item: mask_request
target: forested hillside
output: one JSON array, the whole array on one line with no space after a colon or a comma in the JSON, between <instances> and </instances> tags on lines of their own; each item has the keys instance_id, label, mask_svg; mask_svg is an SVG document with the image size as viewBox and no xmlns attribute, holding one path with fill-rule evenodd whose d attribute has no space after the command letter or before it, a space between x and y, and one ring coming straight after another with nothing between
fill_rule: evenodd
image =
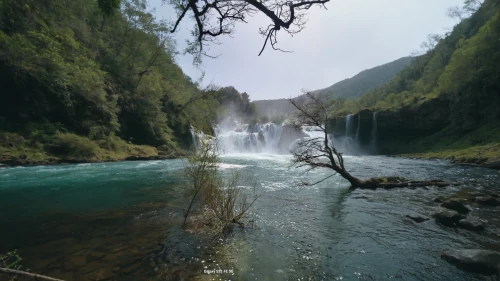
<instances>
[{"instance_id":1,"label":"forested hillside","mask_svg":"<svg viewBox=\"0 0 500 281\"><path fill-rule=\"evenodd\" d=\"M334 104L332 113L338 116L368 110L379 113L377 118L380 137L402 142L398 148L395 142L388 144L386 152L432 152L436 154L445 150L464 150L476 146L484 146L480 150L476 149L475 155L484 155L490 152L498 152L500 138L500 0L486 0L482 5L475 8L466 7L475 1L466 1L463 10L474 12L470 17L463 17L450 33L440 36L429 36L430 41L424 53L416 58L390 82L381 87L371 90L356 101L337 100ZM381 131L381 127L385 128L386 136ZM410 138L403 139L403 134Z\"/></svg>"},{"instance_id":2,"label":"forested hillside","mask_svg":"<svg viewBox=\"0 0 500 281\"><path fill-rule=\"evenodd\" d=\"M413 57L404 57L392 62L369 69L365 70L350 78L342 80L327 88L311 92L323 100L339 99L348 104L353 100L357 99L369 90L383 85L391 79L402 70L412 61ZM297 111L291 104L288 99L279 99L275 100L262 100L254 101L258 116L264 120L272 120L281 121L293 114ZM296 98L302 98L305 95L301 95Z\"/></svg>"},{"instance_id":3,"label":"forested hillside","mask_svg":"<svg viewBox=\"0 0 500 281\"><path fill-rule=\"evenodd\" d=\"M314 94L321 98L340 98L357 99L369 90L383 85L391 79L408 65L412 61L413 57L404 57L397 60L363 71L352 77L338 82L331 86L324 89L313 91Z\"/></svg>"},{"instance_id":4,"label":"forested hillside","mask_svg":"<svg viewBox=\"0 0 500 281\"><path fill-rule=\"evenodd\" d=\"M100 0L96 1L78 0L1 0L0 5L0 77L2 84L0 99L0 160L41 160L49 158L100 160L120 159L131 155L142 156L153 156L159 153L172 156L182 154L183 148L188 148L191 140L191 126L208 132L218 116L220 105L227 101L217 88L201 90L196 83L186 76L175 62L176 49L175 41L171 38L167 23L156 19L148 8L146 0ZM231 103L244 103L243 95L232 91Z\"/></svg>"},{"instance_id":5,"label":"forested hillside","mask_svg":"<svg viewBox=\"0 0 500 281\"><path fill-rule=\"evenodd\" d=\"M500 60L500 41L499 0L488 0L470 17L464 19L454 27L452 32L442 36L433 36L435 46L427 50L423 55L416 57L412 63L399 73L388 83L365 94L354 104L349 105L348 111L352 112L366 108L379 109L393 109L412 104L417 105L425 100L436 98L452 100L453 113L468 116L469 126L487 116L497 117L498 111L494 110L487 113L476 110L469 111L474 108L492 109L491 105L497 103L499 98L500 76L499 64ZM451 120L457 121L457 125L462 124L465 119L452 116Z\"/></svg>"}]
</instances>

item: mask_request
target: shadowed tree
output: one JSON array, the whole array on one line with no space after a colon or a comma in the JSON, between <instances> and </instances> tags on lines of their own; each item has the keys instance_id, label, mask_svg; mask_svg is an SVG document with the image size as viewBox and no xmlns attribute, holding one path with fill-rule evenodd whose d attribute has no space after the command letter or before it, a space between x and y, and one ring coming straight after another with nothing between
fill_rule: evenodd
<instances>
[{"instance_id":1,"label":"shadowed tree","mask_svg":"<svg viewBox=\"0 0 500 281\"><path fill-rule=\"evenodd\" d=\"M304 29L307 20L306 16L309 9L314 6L327 8L323 5L331 0L328 0L248 0L169 0L165 2L170 4L177 10L178 16L173 28L172 32L176 31L181 21L189 14L193 17L196 23L192 33L194 39L188 43L188 47L186 51L195 55L199 59L201 55L207 55L204 49L208 43L213 42L217 43L217 37L223 35L233 35L236 23L246 23L247 17L258 13L262 13L268 17L270 22L267 26L259 29L259 33L265 38L262 48L259 53L259 56L269 44L274 50L284 51L277 47L278 42L277 37L278 31L283 30L291 35L297 34Z\"/></svg>"}]
</instances>

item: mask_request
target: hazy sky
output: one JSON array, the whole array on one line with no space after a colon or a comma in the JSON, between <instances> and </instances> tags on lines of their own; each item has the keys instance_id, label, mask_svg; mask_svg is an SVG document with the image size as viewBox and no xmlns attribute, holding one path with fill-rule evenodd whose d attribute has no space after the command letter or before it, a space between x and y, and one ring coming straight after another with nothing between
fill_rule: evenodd
<instances>
[{"instance_id":1,"label":"hazy sky","mask_svg":"<svg viewBox=\"0 0 500 281\"><path fill-rule=\"evenodd\" d=\"M363 70L410 55L412 51L418 50L421 42L425 40L427 35L433 33L444 34L447 28L452 27L457 23L444 15L448 7L462 4L463 0L333 0L326 4L328 10L312 8L309 13L309 20L304 30L293 38L281 31L278 35L279 47L294 53L283 53L267 48L261 56L257 56L265 39L258 32L258 28L269 24L268 18L260 15L250 18L248 24L239 24L234 37L219 37L222 45L212 45L210 53L214 55L221 54L218 59L205 58L202 68L207 72L202 84L206 84L213 80L214 84L222 86L233 86L241 92L247 92L252 100L285 98L300 95L301 89L314 90L327 87L339 81L353 76ZM192 65L192 57L179 55L176 60L184 72L196 81L202 73ZM190 17L183 20L180 30L175 36L180 51L185 47L185 39L190 37L190 29L194 23ZM149 0L151 5L156 7L156 14L159 19L173 19L175 15L170 6L160 4L162 0Z\"/></svg>"}]
</instances>

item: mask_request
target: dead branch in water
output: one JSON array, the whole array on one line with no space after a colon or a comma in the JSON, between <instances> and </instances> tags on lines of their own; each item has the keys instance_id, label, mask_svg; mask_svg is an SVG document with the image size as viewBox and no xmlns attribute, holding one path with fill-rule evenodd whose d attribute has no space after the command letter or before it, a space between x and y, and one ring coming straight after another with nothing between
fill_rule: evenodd
<instances>
[{"instance_id":1,"label":"dead branch in water","mask_svg":"<svg viewBox=\"0 0 500 281\"><path fill-rule=\"evenodd\" d=\"M31 273L24 271L11 269L5 268L0 268L0 273L15 275L20 276L18 275L30 277L39 280L37 279L52 281L64 281L66 280L58 279L54 278L38 274Z\"/></svg>"}]
</instances>

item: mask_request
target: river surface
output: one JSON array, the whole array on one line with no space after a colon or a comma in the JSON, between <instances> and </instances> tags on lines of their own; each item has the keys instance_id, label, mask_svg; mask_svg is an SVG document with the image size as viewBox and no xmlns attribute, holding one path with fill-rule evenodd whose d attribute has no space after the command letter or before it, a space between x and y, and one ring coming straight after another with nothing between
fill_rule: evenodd
<instances>
[{"instance_id":1,"label":"river surface","mask_svg":"<svg viewBox=\"0 0 500 281\"><path fill-rule=\"evenodd\" d=\"M458 187L385 190L358 190L350 192L346 181L336 176L315 186L303 186L298 183L305 181L315 182L329 173L325 170L315 170L305 174L290 166L290 156L267 154L228 154L221 157L222 171L238 170L243 174L252 174L257 177L261 194L248 215L255 222L253 227L236 230L233 235L218 243L208 243L196 234L196 228L181 229L182 211L187 205L186 181L181 177L185 160L143 161L32 167L0 168L0 254L16 249L22 257L23 269L67 280L260 280L264 281L299 280L494 280L490 277L463 272L440 259L440 252L447 249L474 248L500 250L500 210L474 206L470 215L488 221L488 230L483 233L444 227L431 220L420 224L407 219L405 215L429 217L439 205L432 200L439 196L449 196L464 190L500 192L500 175L496 170L453 165L443 161L417 160L377 156L345 157L346 168L361 179L376 176L399 176L419 180L438 178L464 184Z\"/></svg>"}]
</instances>

